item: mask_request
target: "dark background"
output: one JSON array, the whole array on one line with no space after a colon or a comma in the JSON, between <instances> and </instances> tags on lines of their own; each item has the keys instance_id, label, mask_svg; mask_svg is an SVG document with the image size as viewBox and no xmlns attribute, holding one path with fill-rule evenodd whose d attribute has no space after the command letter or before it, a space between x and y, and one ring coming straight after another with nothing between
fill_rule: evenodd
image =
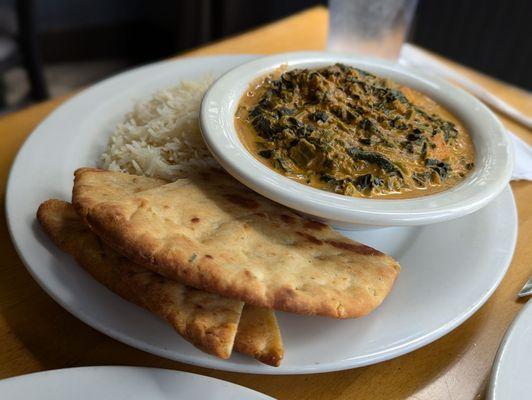
<instances>
[{"instance_id":1,"label":"dark background","mask_svg":"<svg viewBox=\"0 0 532 400\"><path fill-rule=\"evenodd\" d=\"M62 62L97 60L110 58L123 60L126 67L161 59L208 42L241 32L319 4L326 5L326 1L312 0L180 0L33 0L37 44L44 65ZM526 89L532 89L532 0L419 0L410 41L469 66ZM16 31L16 24L12 23L16 0L0 0L0 30Z\"/></svg>"}]
</instances>

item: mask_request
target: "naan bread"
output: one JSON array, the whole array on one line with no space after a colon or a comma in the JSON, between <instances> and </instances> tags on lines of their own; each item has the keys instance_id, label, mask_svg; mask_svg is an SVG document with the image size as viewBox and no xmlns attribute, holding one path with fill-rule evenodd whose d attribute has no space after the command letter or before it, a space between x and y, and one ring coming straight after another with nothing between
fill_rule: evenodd
<instances>
[{"instance_id":1,"label":"naan bread","mask_svg":"<svg viewBox=\"0 0 532 400\"><path fill-rule=\"evenodd\" d=\"M119 174L95 168L80 168L75 173L75 182L73 192L73 202L80 216L85 219L89 209L102 202L110 200L117 200L125 196L166 184L168 182L157 179L126 174ZM274 312L268 309L262 309L250 306L244 306L245 313L241 316L238 330L234 346L237 351L251 356L264 363L274 366L278 366L284 354L280 332L276 320Z\"/></svg>"},{"instance_id":2,"label":"naan bread","mask_svg":"<svg viewBox=\"0 0 532 400\"><path fill-rule=\"evenodd\" d=\"M380 304L389 292L399 271L399 264L390 257L372 248L344 237L324 224L305 219L249 190L225 173L213 169L195 176L134 194L121 199L98 204L89 210L87 217L92 229L108 244L123 255L171 279L227 297L241 300L252 305L311 315L320 315L341 318L359 317L367 314Z\"/></svg>"},{"instance_id":3,"label":"naan bread","mask_svg":"<svg viewBox=\"0 0 532 400\"><path fill-rule=\"evenodd\" d=\"M227 359L231 354L243 306L242 302L224 298L217 295L194 289L164 278L131 262L111 249L100 241L83 222L69 203L58 200L48 200L39 207L37 215L39 222L55 244L64 251L72 255L81 266L85 269L98 281L127 300L145 308L164 319L184 338L203 351Z\"/></svg>"},{"instance_id":4,"label":"naan bread","mask_svg":"<svg viewBox=\"0 0 532 400\"><path fill-rule=\"evenodd\" d=\"M266 364L274 366L279 366L284 355L284 351L281 336L275 315L271 310L264 308L245 304L240 321L234 347L235 350L242 353L251 355L258 360Z\"/></svg>"}]
</instances>

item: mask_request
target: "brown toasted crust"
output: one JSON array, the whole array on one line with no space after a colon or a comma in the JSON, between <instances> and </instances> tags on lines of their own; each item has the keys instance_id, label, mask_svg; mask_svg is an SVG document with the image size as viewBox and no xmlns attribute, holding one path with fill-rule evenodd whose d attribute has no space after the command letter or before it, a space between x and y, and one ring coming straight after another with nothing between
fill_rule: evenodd
<instances>
[{"instance_id":1,"label":"brown toasted crust","mask_svg":"<svg viewBox=\"0 0 532 400\"><path fill-rule=\"evenodd\" d=\"M99 204L90 209L87 218L93 230L108 244L129 258L171 279L224 296L238 299L253 305L304 314L348 318L366 315L379 305L390 291L399 269L397 262L377 250L346 238L325 225L307 220L247 189L226 174L210 171L113 201Z\"/></svg>"},{"instance_id":2,"label":"brown toasted crust","mask_svg":"<svg viewBox=\"0 0 532 400\"><path fill-rule=\"evenodd\" d=\"M234 346L234 349L239 352L251 355L258 360L266 364L273 366L279 366L284 355L284 350L280 332L275 315L271 310L246 304L243 310Z\"/></svg>"},{"instance_id":3,"label":"brown toasted crust","mask_svg":"<svg viewBox=\"0 0 532 400\"><path fill-rule=\"evenodd\" d=\"M39 207L37 217L44 230L58 247L74 256L78 263L91 274L94 278L125 299L145 308L169 322L179 334L203 351L225 359L230 356L235 338L243 304L238 301L223 298L213 294L187 287L181 284L164 278L131 262L112 250L100 241L81 220L70 204L59 200L48 200Z\"/></svg>"}]
</instances>

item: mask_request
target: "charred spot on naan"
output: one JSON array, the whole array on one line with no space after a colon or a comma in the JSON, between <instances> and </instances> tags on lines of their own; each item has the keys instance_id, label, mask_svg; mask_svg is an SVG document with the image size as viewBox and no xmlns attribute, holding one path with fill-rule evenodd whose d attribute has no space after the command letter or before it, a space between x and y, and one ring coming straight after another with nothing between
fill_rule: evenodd
<instances>
[{"instance_id":1,"label":"charred spot on naan","mask_svg":"<svg viewBox=\"0 0 532 400\"><path fill-rule=\"evenodd\" d=\"M260 205L255 199L237 194L225 194L224 197L232 203L247 209L251 209L252 210L257 209L261 206Z\"/></svg>"},{"instance_id":2,"label":"charred spot on naan","mask_svg":"<svg viewBox=\"0 0 532 400\"><path fill-rule=\"evenodd\" d=\"M333 240L325 240L324 242L334 247L339 249L344 250L358 254L372 256L384 256L384 253L380 252L380 251L366 245L359 243L351 243Z\"/></svg>"},{"instance_id":3,"label":"charred spot on naan","mask_svg":"<svg viewBox=\"0 0 532 400\"><path fill-rule=\"evenodd\" d=\"M281 220L287 224L294 224L296 221L295 217L285 214L281 214L280 216Z\"/></svg>"},{"instance_id":4,"label":"charred spot on naan","mask_svg":"<svg viewBox=\"0 0 532 400\"><path fill-rule=\"evenodd\" d=\"M305 239L310 242L317 245L322 245L323 243L324 242L310 234L304 232L296 231L296 235L297 234Z\"/></svg>"},{"instance_id":5,"label":"charred spot on naan","mask_svg":"<svg viewBox=\"0 0 532 400\"><path fill-rule=\"evenodd\" d=\"M304 225L305 228L313 230L322 230L328 227L327 226L327 225L321 222L313 220L306 220L303 225Z\"/></svg>"}]
</instances>

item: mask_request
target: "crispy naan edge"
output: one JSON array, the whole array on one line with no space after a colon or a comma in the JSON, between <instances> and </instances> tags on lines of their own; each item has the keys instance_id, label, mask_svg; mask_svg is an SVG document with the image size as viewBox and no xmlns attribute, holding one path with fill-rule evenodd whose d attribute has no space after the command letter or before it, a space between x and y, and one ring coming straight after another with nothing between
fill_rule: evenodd
<instances>
[{"instance_id":1,"label":"crispy naan edge","mask_svg":"<svg viewBox=\"0 0 532 400\"><path fill-rule=\"evenodd\" d=\"M390 291L400 268L398 263L390 257L375 249L344 237L325 224L305 219L251 191L225 173L210 170L191 177L134 194L117 201L100 203L90 209L87 218L92 228L103 240L120 253L162 275L225 297L234 298L257 306L310 315L320 315L341 318L360 317L369 313L381 303Z\"/></svg>"},{"instance_id":2,"label":"crispy naan edge","mask_svg":"<svg viewBox=\"0 0 532 400\"><path fill-rule=\"evenodd\" d=\"M58 247L69 254L98 281L127 300L145 308L164 319L184 338L203 351L225 359L230 358L242 310L243 303L199 290L194 289L164 278L131 262L102 243L80 219L71 204L58 200L48 200L39 207L37 217L44 230Z\"/></svg>"},{"instance_id":3,"label":"crispy naan edge","mask_svg":"<svg viewBox=\"0 0 532 400\"><path fill-rule=\"evenodd\" d=\"M139 177L127 174L118 174L104 170L92 168L80 168L75 173L75 182L73 192L73 201L79 214L84 218L91 207L104 201L114 200L168 183L159 179L144 177ZM249 355L264 363L274 366L279 365L284 353L280 332L273 310L256 308L258 307L245 306L240 321L234 347L236 351ZM262 329L256 329L258 325L262 325Z\"/></svg>"},{"instance_id":4,"label":"crispy naan edge","mask_svg":"<svg viewBox=\"0 0 532 400\"><path fill-rule=\"evenodd\" d=\"M284 355L284 350L280 332L275 315L271 310L264 308L245 304L240 321L234 346L234 350L242 353L251 355L258 360L266 364L273 366L279 366Z\"/></svg>"},{"instance_id":5,"label":"crispy naan edge","mask_svg":"<svg viewBox=\"0 0 532 400\"><path fill-rule=\"evenodd\" d=\"M146 177L126 174L114 173L105 170L94 168L80 168L73 173L75 177L72 198L72 203L80 216L85 220L88 210L97 204L106 201L110 201L117 200L122 197L153 188L169 183L167 181Z\"/></svg>"}]
</instances>

